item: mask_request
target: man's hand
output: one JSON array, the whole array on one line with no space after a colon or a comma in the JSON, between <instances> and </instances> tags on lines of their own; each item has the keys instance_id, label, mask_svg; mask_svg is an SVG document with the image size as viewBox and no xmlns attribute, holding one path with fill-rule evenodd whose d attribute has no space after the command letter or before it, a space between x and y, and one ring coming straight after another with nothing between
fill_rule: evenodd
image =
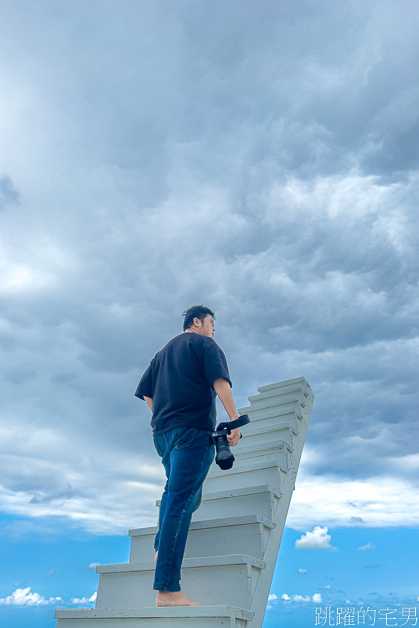
<instances>
[{"instance_id":1,"label":"man's hand","mask_svg":"<svg viewBox=\"0 0 419 628\"><path fill-rule=\"evenodd\" d=\"M227 436L227 441L229 445L229 446L233 446L237 445L240 438L240 430L241 429L237 428L230 431L232 432Z\"/></svg>"}]
</instances>

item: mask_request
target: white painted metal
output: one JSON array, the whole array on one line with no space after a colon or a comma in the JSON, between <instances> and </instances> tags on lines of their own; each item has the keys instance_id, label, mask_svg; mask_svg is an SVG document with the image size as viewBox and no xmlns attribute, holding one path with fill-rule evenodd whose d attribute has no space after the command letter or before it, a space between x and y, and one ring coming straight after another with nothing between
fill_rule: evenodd
<instances>
[{"instance_id":1,"label":"white painted metal","mask_svg":"<svg viewBox=\"0 0 419 628\"><path fill-rule=\"evenodd\" d=\"M274 569L314 399L311 388L303 377L290 380L258 388L259 394L249 398L250 406L239 411L250 415L251 424L242 428L243 438L234 450L236 460L232 470L222 471L213 465L204 486L202 505L193 516L182 571L182 588L193 598L208 605L188 608L154 609L155 593L152 588L154 574L153 543L157 527L132 531L130 564L99 566L100 579L96 608L56 612L59 628L219 628L261 628Z\"/></svg>"}]
</instances>

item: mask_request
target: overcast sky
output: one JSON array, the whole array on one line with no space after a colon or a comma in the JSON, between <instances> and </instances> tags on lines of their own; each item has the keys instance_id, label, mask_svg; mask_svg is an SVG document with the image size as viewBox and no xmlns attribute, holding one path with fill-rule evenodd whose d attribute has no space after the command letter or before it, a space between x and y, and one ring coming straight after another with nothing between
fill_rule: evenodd
<instances>
[{"instance_id":1,"label":"overcast sky","mask_svg":"<svg viewBox=\"0 0 419 628\"><path fill-rule=\"evenodd\" d=\"M302 375L311 383L316 399L288 525L305 532L316 526L410 526L419 524L417 423L418 389L419 116L418 5L414 0L275 1L269 0L84 1L31 3L2 1L0 32L0 214L1 462L0 511L22 517L12 526L44 526L45 516L101 534L124 533L130 527L153 524L164 475L151 443L148 408L133 396L138 381L153 355L182 328L182 310L202 302L216 311L216 338L228 359L237 404L244 407L258 386Z\"/></svg>"}]
</instances>

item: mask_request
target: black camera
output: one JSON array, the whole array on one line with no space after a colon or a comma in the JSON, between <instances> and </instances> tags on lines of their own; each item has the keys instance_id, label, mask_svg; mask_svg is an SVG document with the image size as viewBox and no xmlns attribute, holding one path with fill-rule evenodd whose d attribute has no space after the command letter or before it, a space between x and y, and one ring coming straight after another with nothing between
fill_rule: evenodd
<instances>
[{"instance_id":1,"label":"black camera","mask_svg":"<svg viewBox=\"0 0 419 628\"><path fill-rule=\"evenodd\" d=\"M230 449L227 439L227 435L231 433L231 430L241 427L249 423L250 420L247 414L239 416L235 421L223 422L218 425L216 431L212 432L211 436L216 449L216 456L215 460L217 465L223 470L227 470L232 468L235 458Z\"/></svg>"}]
</instances>

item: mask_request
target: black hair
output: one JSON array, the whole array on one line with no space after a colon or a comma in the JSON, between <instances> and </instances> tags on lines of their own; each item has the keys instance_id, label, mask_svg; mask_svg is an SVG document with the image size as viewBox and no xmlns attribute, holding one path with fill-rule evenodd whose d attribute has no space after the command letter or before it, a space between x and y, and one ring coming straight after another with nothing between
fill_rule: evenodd
<instances>
[{"instance_id":1,"label":"black hair","mask_svg":"<svg viewBox=\"0 0 419 628\"><path fill-rule=\"evenodd\" d=\"M209 308L205 306L201 305L192 306L183 312L184 319L183 328L184 331L192 326L194 318L197 318L201 320L205 319L207 315L211 315L215 320L215 315L213 311Z\"/></svg>"}]
</instances>

